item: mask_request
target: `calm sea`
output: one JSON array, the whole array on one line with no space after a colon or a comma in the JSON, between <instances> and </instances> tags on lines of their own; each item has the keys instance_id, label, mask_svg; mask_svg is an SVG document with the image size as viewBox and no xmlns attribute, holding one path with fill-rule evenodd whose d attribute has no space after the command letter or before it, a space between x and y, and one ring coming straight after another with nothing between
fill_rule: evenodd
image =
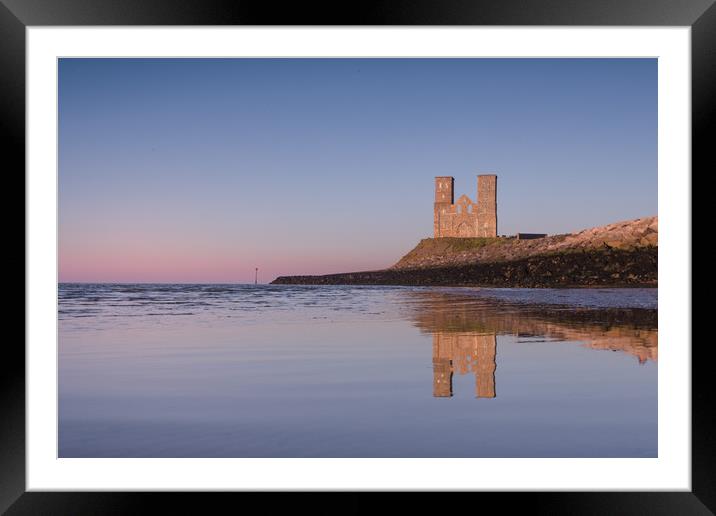
<instances>
[{"instance_id":1,"label":"calm sea","mask_svg":"<svg viewBox=\"0 0 716 516\"><path fill-rule=\"evenodd\" d=\"M59 457L657 457L657 289L501 289L326 286L111 284L60 284L59 295Z\"/></svg>"}]
</instances>

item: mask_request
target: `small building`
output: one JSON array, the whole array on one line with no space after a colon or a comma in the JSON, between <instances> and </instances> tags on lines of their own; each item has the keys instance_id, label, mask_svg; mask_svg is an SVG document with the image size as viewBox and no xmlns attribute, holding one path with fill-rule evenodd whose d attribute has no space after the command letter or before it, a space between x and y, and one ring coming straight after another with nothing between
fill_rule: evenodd
<instances>
[{"instance_id":1,"label":"small building","mask_svg":"<svg viewBox=\"0 0 716 516\"><path fill-rule=\"evenodd\" d=\"M517 239L520 240L527 240L544 238L548 235L546 234L532 233L517 233Z\"/></svg>"}]
</instances>

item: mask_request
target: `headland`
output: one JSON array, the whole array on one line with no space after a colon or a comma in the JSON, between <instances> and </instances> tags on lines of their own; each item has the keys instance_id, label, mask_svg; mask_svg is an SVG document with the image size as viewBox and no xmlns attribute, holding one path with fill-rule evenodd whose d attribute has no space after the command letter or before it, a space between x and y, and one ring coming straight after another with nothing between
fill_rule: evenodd
<instances>
[{"instance_id":1,"label":"headland","mask_svg":"<svg viewBox=\"0 0 716 516\"><path fill-rule=\"evenodd\" d=\"M282 276L275 279L272 284L335 285L403 285L519 287L656 287L658 283L658 217L653 216L586 229L578 232L537 238L524 239L517 237L444 237L422 239L418 245L390 267L380 270L312 276Z\"/></svg>"}]
</instances>

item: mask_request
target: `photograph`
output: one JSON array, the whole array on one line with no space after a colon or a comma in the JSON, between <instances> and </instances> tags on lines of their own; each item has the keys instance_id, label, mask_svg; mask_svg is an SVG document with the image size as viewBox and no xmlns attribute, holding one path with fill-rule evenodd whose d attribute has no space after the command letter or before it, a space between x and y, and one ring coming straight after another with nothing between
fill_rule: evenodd
<instances>
[{"instance_id":1,"label":"photograph","mask_svg":"<svg viewBox=\"0 0 716 516\"><path fill-rule=\"evenodd\" d=\"M58 57L57 72L57 458L659 458L658 379L659 58L652 57Z\"/></svg>"},{"instance_id":2,"label":"photograph","mask_svg":"<svg viewBox=\"0 0 716 516\"><path fill-rule=\"evenodd\" d=\"M356 514L389 508L392 492L400 512L442 510L444 494L468 507L495 500L507 512L538 514L715 514L713 430L709 347L693 336L693 194L693 179L713 165L715 0L655 1L597 5L586 1L518 2L368 3L347 11L324 4L261 8L256 2L155 1L0 0L0 110L7 133L6 180L22 176L24 197L24 344L11 339L4 357L0 451L0 514L208 514L248 501L272 514L307 509L313 514Z\"/></svg>"}]
</instances>

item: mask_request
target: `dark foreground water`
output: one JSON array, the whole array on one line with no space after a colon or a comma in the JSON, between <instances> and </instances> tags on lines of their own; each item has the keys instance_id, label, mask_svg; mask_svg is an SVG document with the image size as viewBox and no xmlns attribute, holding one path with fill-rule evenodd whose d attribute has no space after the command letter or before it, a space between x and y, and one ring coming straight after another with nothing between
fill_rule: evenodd
<instances>
[{"instance_id":1,"label":"dark foreground water","mask_svg":"<svg viewBox=\"0 0 716 516\"><path fill-rule=\"evenodd\" d=\"M189 285L109 285L60 284L59 292L59 457L657 457L657 334L655 289L575 290L515 289L495 290L392 287Z\"/></svg>"}]
</instances>

